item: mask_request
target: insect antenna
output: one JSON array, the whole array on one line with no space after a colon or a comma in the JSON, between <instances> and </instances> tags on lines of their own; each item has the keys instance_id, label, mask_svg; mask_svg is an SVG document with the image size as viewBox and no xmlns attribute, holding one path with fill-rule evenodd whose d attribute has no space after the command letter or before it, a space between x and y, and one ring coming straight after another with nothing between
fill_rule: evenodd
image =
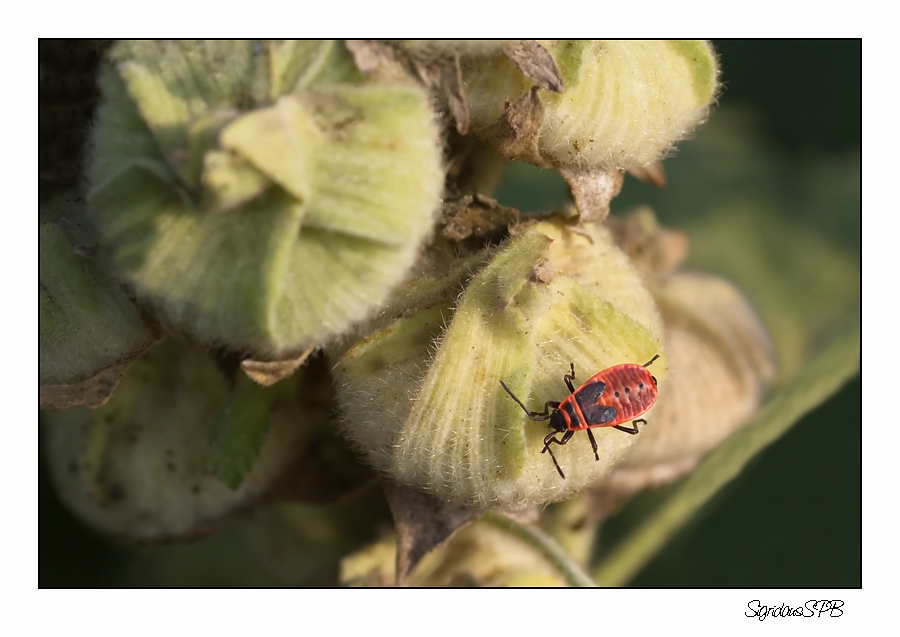
<instances>
[{"instance_id":1,"label":"insect antenna","mask_svg":"<svg viewBox=\"0 0 900 637\"><path fill-rule=\"evenodd\" d=\"M541 415L544 416L539 418L540 414L536 415L534 412L530 412L527 408L513 393L505 384L501 379L500 383L503 388L515 401L523 410L530 419L537 421L541 421L548 420L550 416L548 415Z\"/></svg>"}]
</instances>

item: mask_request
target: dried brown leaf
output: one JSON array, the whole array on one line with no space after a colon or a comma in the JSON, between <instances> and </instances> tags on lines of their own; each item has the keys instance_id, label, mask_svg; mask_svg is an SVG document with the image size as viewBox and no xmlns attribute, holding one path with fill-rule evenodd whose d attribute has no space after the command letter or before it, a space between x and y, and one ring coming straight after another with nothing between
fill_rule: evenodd
<instances>
[{"instance_id":1,"label":"dried brown leaf","mask_svg":"<svg viewBox=\"0 0 900 637\"><path fill-rule=\"evenodd\" d=\"M446 97L450 112L456 122L456 128L460 135L465 135L468 131L470 119L466 99L462 89L462 80L459 54L454 54L438 57L432 60L422 60L414 59L412 63L418 75L426 86L439 89Z\"/></svg>"},{"instance_id":2,"label":"dried brown leaf","mask_svg":"<svg viewBox=\"0 0 900 637\"><path fill-rule=\"evenodd\" d=\"M454 200L444 202L440 219L441 235L451 241L459 243L465 242L473 252L484 247L486 243L497 244L507 237L509 227L518 223L518 213L516 209L500 205L496 200L472 192Z\"/></svg>"},{"instance_id":3,"label":"dried brown leaf","mask_svg":"<svg viewBox=\"0 0 900 637\"><path fill-rule=\"evenodd\" d=\"M450 538L455 532L481 514L460 504L447 502L409 486L386 479L384 483L385 492L394 518L397 535L397 583L402 584L423 558L427 554Z\"/></svg>"},{"instance_id":4,"label":"dried brown leaf","mask_svg":"<svg viewBox=\"0 0 900 637\"><path fill-rule=\"evenodd\" d=\"M271 361L260 361L249 359L242 360L239 367L253 380L262 386L269 386L291 375L303 364L316 348L312 347L302 352L299 356L287 359Z\"/></svg>"},{"instance_id":5,"label":"dried brown leaf","mask_svg":"<svg viewBox=\"0 0 900 637\"><path fill-rule=\"evenodd\" d=\"M352 55L357 66L362 73L371 73L375 72L380 68L386 65L397 64L397 59L393 47L389 44L385 42L376 40L346 40L345 45Z\"/></svg>"},{"instance_id":6,"label":"dried brown leaf","mask_svg":"<svg viewBox=\"0 0 900 637\"><path fill-rule=\"evenodd\" d=\"M628 173L644 182L659 188L665 187L667 183L666 175L661 162L657 161L646 166L640 167L633 167L628 169Z\"/></svg>"},{"instance_id":7,"label":"dried brown leaf","mask_svg":"<svg viewBox=\"0 0 900 637\"><path fill-rule=\"evenodd\" d=\"M584 169L572 166L563 166L558 168L561 175L565 178L569 185L582 222L602 222L609 216L610 202L621 190L624 178L623 172L616 170L610 171L599 168L590 168Z\"/></svg>"},{"instance_id":8,"label":"dried brown leaf","mask_svg":"<svg viewBox=\"0 0 900 637\"><path fill-rule=\"evenodd\" d=\"M544 114L544 107L538 92L538 87L534 87L513 104L506 102L504 114L493 124L487 128L478 132L478 136L504 156L509 158L529 162L542 167L550 166L543 160L538 145L541 126Z\"/></svg>"},{"instance_id":9,"label":"dried brown leaf","mask_svg":"<svg viewBox=\"0 0 900 637\"><path fill-rule=\"evenodd\" d=\"M40 409L63 410L82 405L94 409L106 403L122 376L130 364L130 360L122 363L114 365L102 370L92 377L80 383L41 386L39 390L39 399Z\"/></svg>"},{"instance_id":10,"label":"dried brown leaf","mask_svg":"<svg viewBox=\"0 0 900 637\"><path fill-rule=\"evenodd\" d=\"M523 74L537 83L539 87L556 92L562 92L564 87L560 72L550 53L542 46L533 40L519 40L508 43L504 48L504 53L516 66Z\"/></svg>"}]
</instances>

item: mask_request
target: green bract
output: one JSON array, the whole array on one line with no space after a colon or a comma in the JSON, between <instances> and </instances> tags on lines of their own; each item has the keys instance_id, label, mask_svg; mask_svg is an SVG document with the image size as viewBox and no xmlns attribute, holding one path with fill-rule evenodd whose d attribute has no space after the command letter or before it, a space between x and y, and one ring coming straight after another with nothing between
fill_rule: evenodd
<instances>
[{"instance_id":1,"label":"green bract","mask_svg":"<svg viewBox=\"0 0 900 637\"><path fill-rule=\"evenodd\" d=\"M445 499L460 501L477 508L523 509L561 499L603 476L634 440L614 430L597 431L600 461L596 463L588 441L575 441L555 452L568 477L562 481L541 446L548 429L526 419L520 408L499 385L502 379L522 400L538 409L546 400L561 400L567 391L561 377L573 362L580 383L602 369L624 362L645 361L663 350L649 325L658 329L658 317L651 301L642 309L636 298L648 294L640 289L621 296L600 296L579 280L573 261L565 258L575 233L546 223L547 231L565 235L555 242L535 229L513 241L473 278L444 329L453 309L442 303L398 320L352 347L335 366L345 429L374 465L400 482L421 487ZM620 252L612 260L602 255L617 252L608 235L595 232L596 251L581 250L584 270L603 262L608 278L618 281L629 278L640 287L639 277ZM665 378L664 359L655 375ZM553 278L558 264L564 275Z\"/></svg>"},{"instance_id":2,"label":"green bract","mask_svg":"<svg viewBox=\"0 0 900 637\"><path fill-rule=\"evenodd\" d=\"M219 344L263 358L285 357L342 332L375 311L407 271L433 221L443 182L437 131L425 92L412 84L364 85L342 45L334 43L300 43L268 46L245 42L181 43L119 44L112 53L114 63L100 76L104 97L95 132L89 197L120 274L167 321L205 343Z\"/></svg>"},{"instance_id":3,"label":"green bract","mask_svg":"<svg viewBox=\"0 0 900 637\"><path fill-rule=\"evenodd\" d=\"M39 271L40 349L39 366L40 398L42 407L60 409L82 404L96 407L105 401L129 361L150 345L155 338L142 322L139 312L117 285L93 260L78 255L59 227L52 223L41 223L39 229Z\"/></svg>"},{"instance_id":4,"label":"green bract","mask_svg":"<svg viewBox=\"0 0 900 637\"><path fill-rule=\"evenodd\" d=\"M617 488L633 490L670 481L692 469L700 458L746 422L757 409L776 371L775 353L770 338L754 310L735 287L720 277L696 273L675 273L653 290L666 326L666 349L672 370L676 370L660 393L659 407L654 413L656 426L647 429L614 470L610 479Z\"/></svg>"},{"instance_id":5,"label":"green bract","mask_svg":"<svg viewBox=\"0 0 900 637\"><path fill-rule=\"evenodd\" d=\"M660 158L674 143L689 134L694 127L704 120L717 89L717 66L715 56L709 44L702 41L541 41L557 63L565 89L560 93L542 91L543 114L537 115L534 131L536 147L527 152L517 151L514 158L542 165L610 170L642 167ZM464 86L474 132L483 131L502 118L509 106L527 94L534 84L505 57L496 55L489 58L468 60L463 69Z\"/></svg>"}]
</instances>

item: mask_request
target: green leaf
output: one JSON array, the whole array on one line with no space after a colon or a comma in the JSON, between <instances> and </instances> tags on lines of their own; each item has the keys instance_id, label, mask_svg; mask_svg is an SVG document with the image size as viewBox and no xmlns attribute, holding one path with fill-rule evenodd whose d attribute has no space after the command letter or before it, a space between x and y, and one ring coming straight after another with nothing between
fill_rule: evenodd
<instances>
[{"instance_id":1,"label":"green leaf","mask_svg":"<svg viewBox=\"0 0 900 637\"><path fill-rule=\"evenodd\" d=\"M275 389L271 387L262 387L246 377L240 375L236 386L216 411L210 422L209 431L210 457L209 463L210 469L217 478L234 490L240 487L246 475L250 472L263 444L270 425L270 405Z\"/></svg>"},{"instance_id":2,"label":"green leaf","mask_svg":"<svg viewBox=\"0 0 900 637\"><path fill-rule=\"evenodd\" d=\"M46 408L62 409L81 404L96 407L105 401L127 363L151 345L156 338L144 324L138 311L112 277L105 272L97 259L79 256L70 241L55 223L41 223L39 227L40 258L39 263L39 380L41 387L41 405Z\"/></svg>"},{"instance_id":3,"label":"green leaf","mask_svg":"<svg viewBox=\"0 0 900 637\"><path fill-rule=\"evenodd\" d=\"M620 586L625 584L656 554L678 529L682 527L723 487L736 477L754 457L783 434L805 414L823 402L859 371L860 329L858 324L835 337L794 377L774 394L754 419L703 460L695 471L669 494L614 551L595 568L594 577L601 585Z\"/></svg>"}]
</instances>

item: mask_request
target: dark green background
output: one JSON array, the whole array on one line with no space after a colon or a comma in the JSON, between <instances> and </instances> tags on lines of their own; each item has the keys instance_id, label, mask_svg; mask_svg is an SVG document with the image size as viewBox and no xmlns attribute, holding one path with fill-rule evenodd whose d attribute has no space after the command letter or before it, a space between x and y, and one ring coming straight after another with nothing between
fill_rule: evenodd
<instances>
[{"instance_id":1,"label":"dark green background","mask_svg":"<svg viewBox=\"0 0 900 637\"><path fill-rule=\"evenodd\" d=\"M861 383L858 376L760 456L686 527L632 582L637 586L861 587ZM861 43L857 41L803 41L714 41L721 58L725 86L718 108L743 107L755 112L759 129L786 167L821 158L859 152L861 137ZM244 572L246 556L235 556L236 563L203 573L189 572L191 551L200 552L215 539L191 548L166 549L173 563L163 574L133 568L148 552L115 545L83 526L62 507L50 486L42 458L39 475L39 583L41 587L271 584L268 578ZM538 210L558 205L565 197L565 185L546 172L537 183L532 172L513 173L497 193L502 202ZM652 203L665 224L665 194L630 179L616 204ZM604 543L612 547L631 521L652 498L636 499L604 528ZM841 231L850 252L859 256L860 219L857 213L830 223Z\"/></svg>"},{"instance_id":2,"label":"dark green background","mask_svg":"<svg viewBox=\"0 0 900 637\"><path fill-rule=\"evenodd\" d=\"M775 444L764 452L646 567L632 583L640 586L861 587L861 449L861 382L859 376L825 404L807 416ZM762 130L788 163L801 163L817 157L859 151L861 140L861 41L717 41L726 87L719 105L749 106L758 113ZM860 215L846 221L856 232L843 235L852 242L845 248L859 256Z\"/></svg>"}]
</instances>

